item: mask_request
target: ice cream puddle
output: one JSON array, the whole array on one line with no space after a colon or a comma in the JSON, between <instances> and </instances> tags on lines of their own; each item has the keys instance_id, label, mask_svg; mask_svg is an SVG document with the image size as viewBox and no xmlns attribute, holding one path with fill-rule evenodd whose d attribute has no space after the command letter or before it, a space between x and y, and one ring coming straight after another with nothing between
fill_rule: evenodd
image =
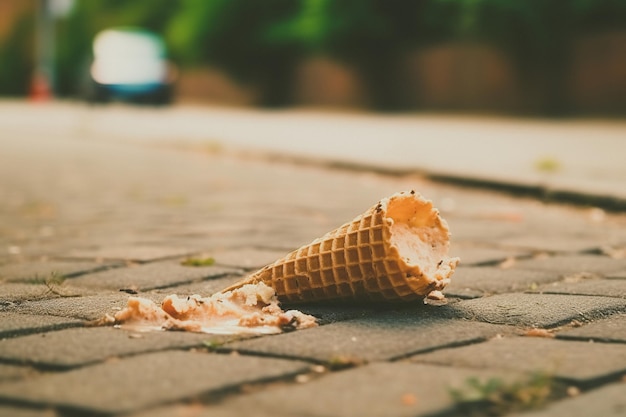
<instances>
[{"instance_id":1,"label":"ice cream puddle","mask_svg":"<svg viewBox=\"0 0 626 417\"><path fill-rule=\"evenodd\" d=\"M236 290L217 293L209 297L203 297L196 295L181 298L176 295L169 295L165 297L160 306L148 299L139 297L130 297L125 308L110 316L105 317L100 324L111 324L119 328L136 331L175 330L217 334L271 334L317 326L315 318L295 310L283 311L280 307L274 290L263 283L255 285L246 285Z\"/></svg>"},{"instance_id":2,"label":"ice cream puddle","mask_svg":"<svg viewBox=\"0 0 626 417\"><path fill-rule=\"evenodd\" d=\"M316 319L297 310L282 311L278 300L299 303L332 300L410 301L419 299L440 300L444 298L442 291L449 281L460 259L448 257L450 233L447 224L430 201L413 191L409 193L398 193L386 198L349 222L289 254L220 292L205 298L197 295L181 298L175 295L167 296L159 306L150 300L131 296L126 307L112 316L108 316L101 322L133 330L178 330L219 334L270 334L316 326Z\"/></svg>"}]
</instances>

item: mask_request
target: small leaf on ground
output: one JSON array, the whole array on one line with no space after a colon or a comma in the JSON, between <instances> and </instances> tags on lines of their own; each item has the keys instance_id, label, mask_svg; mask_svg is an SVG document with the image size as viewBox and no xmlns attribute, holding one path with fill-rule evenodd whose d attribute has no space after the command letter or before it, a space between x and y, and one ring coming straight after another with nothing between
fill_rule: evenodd
<instances>
[{"instance_id":1,"label":"small leaf on ground","mask_svg":"<svg viewBox=\"0 0 626 417\"><path fill-rule=\"evenodd\" d=\"M211 257L206 257L208 258L188 258L181 262L181 265L185 266L194 267L198 267L211 266L215 263L215 259Z\"/></svg>"},{"instance_id":2,"label":"small leaf on ground","mask_svg":"<svg viewBox=\"0 0 626 417\"><path fill-rule=\"evenodd\" d=\"M507 414L511 412L541 408L554 393L554 382L552 378L544 374L535 374L528 379L514 382L506 382L497 378L492 378L482 383L478 378L470 378L465 381L465 385L459 389L449 389L450 394L455 403L458 410L463 411L465 415L474 416L497 416Z\"/></svg>"},{"instance_id":3,"label":"small leaf on ground","mask_svg":"<svg viewBox=\"0 0 626 417\"><path fill-rule=\"evenodd\" d=\"M561 169L561 165L558 160L552 157L545 157L535 160L535 167L538 171L545 172L555 172Z\"/></svg>"}]
</instances>

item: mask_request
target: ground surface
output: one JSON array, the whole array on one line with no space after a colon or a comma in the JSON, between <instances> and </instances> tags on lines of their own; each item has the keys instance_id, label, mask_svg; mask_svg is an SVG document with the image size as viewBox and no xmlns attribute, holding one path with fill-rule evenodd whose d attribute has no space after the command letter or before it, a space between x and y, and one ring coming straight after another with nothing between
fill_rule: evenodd
<instances>
[{"instance_id":1,"label":"ground surface","mask_svg":"<svg viewBox=\"0 0 626 417\"><path fill-rule=\"evenodd\" d=\"M229 156L214 148L165 146L160 142L114 140L75 130L64 132L51 126L48 135L26 125L21 132L15 125L0 136L0 416L124 415L129 416L384 416L467 415L472 410L517 414L528 391L543 399L547 386L550 394L532 416L626 416L626 217L596 209L553 205L487 192L441 185L413 176L391 176ZM453 233L452 253L463 260L446 292L448 304L439 306L416 303L396 305L300 306L302 310L318 317L322 326L304 331L246 339L186 333L136 333L110 328L83 327L84 322L125 306L129 290L159 301L167 293L208 295L360 214L379 199L397 191L414 189L436 202ZM483 386L471 394L473 378L519 394L515 399L496 398ZM180 265L188 257L213 257L216 264L199 268ZM453 395L455 389L466 393L460 397L482 400L479 404L463 402ZM541 375L544 380L532 382L532 375Z\"/></svg>"}]
</instances>

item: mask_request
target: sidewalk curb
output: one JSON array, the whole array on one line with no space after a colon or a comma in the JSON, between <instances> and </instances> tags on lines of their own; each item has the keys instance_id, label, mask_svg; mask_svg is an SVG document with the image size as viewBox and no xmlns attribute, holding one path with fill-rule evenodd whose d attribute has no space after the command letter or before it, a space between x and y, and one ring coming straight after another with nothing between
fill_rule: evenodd
<instances>
[{"instance_id":1,"label":"sidewalk curb","mask_svg":"<svg viewBox=\"0 0 626 417\"><path fill-rule=\"evenodd\" d=\"M626 211L626 199L606 194L595 194L530 183L526 184L481 177L463 176L430 171L425 169L397 168L368 163L360 163L338 159L332 159L320 157L309 157L291 154L286 152L261 151L256 149L254 152L233 148L231 154L235 156L302 165L322 167L347 171L375 173L394 177L416 175L435 182L471 188L484 189L505 193L509 195L530 197L543 202L571 204L579 206L599 208L612 212L619 212Z\"/></svg>"}]
</instances>

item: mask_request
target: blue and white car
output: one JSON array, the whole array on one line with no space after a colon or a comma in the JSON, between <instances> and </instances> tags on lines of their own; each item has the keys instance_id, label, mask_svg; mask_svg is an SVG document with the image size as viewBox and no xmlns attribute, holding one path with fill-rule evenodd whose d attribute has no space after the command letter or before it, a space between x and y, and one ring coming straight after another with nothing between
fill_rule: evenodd
<instances>
[{"instance_id":1,"label":"blue and white car","mask_svg":"<svg viewBox=\"0 0 626 417\"><path fill-rule=\"evenodd\" d=\"M113 99L132 102L156 104L166 104L171 102L173 93L173 86L176 79L176 68L167 58L167 52L164 42L160 36L146 30L137 28L112 28L100 32L95 38L93 44L93 61L90 67L89 74L90 84L87 91L88 100L98 102L105 102Z\"/></svg>"}]
</instances>

